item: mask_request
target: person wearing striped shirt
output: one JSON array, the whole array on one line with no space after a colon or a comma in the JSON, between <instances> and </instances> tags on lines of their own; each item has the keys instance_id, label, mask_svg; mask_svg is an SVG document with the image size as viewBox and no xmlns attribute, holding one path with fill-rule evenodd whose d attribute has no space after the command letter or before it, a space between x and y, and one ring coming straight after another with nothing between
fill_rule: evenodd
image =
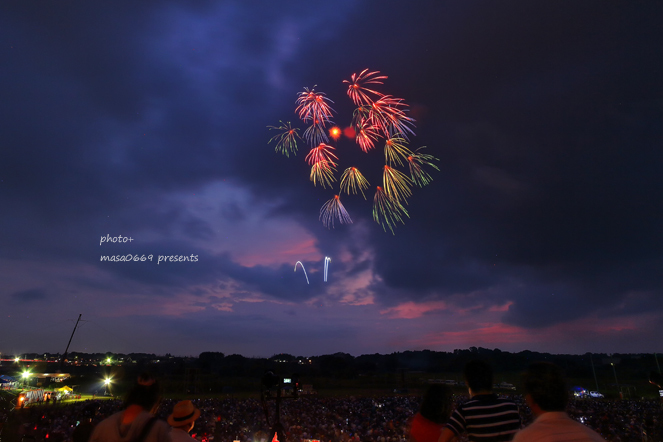
<instances>
[{"instance_id":1,"label":"person wearing striped shirt","mask_svg":"<svg viewBox=\"0 0 663 442\"><path fill-rule=\"evenodd\" d=\"M466 364L463 372L468 391L471 399L458 407L452 414L440 437L439 442L454 442L466 433L470 442L498 442L511 441L521 426L520 414L516 404L508 400L500 398L492 392L493 380L492 369L488 363L478 360L473 360Z\"/></svg>"}]
</instances>

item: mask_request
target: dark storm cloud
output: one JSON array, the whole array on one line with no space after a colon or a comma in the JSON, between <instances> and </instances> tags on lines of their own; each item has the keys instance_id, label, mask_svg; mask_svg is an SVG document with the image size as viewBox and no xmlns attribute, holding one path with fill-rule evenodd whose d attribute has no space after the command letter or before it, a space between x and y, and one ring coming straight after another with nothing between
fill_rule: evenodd
<instances>
[{"instance_id":1,"label":"dark storm cloud","mask_svg":"<svg viewBox=\"0 0 663 442\"><path fill-rule=\"evenodd\" d=\"M446 28L423 42L402 41L413 46L389 72L399 76L398 66L410 66L419 55L431 69L420 71L414 84L403 86L403 96L419 100L431 110L416 142L427 145L440 159L441 172L432 174L436 182L414 196L408 208L413 217L392 239L375 234L376 268L388 289L378 290L385 302L397 303L405 296L418 299L492 289L493 302L516 301L505 319L516 324L528 326L557 323L620 302L630 291L645 290L653 298L663 292L660 279L663 211L661 168L663 164L660 81L663 64L660 45L660 30L653 17L660 16L660 6L599 8L584 4L572 8L568 3L541 5L474 3L466 11L464 29ZM399 19L385 11L381 27ZM548 299L555 286L564 302ZM370 25L362 31L371 34ZM429 13L418 17L437 17Z\"/></svg>"},{"instance_id":2,"label":"dark storm cloud","mask_svg":"<svg viewBox=\"0 0 663 442\"><path fill-rule=\"evenodd\" d=\"M48 296L45 290L38 288L33 289L24 290L12 293L10 296L15 302L20 303L32 303L40 301L45 300Z\"/></svg>"},{"instance_id":3,"label":"dark storm cloud","mask_svg":"<svg viewBox=\"0 0 663 442\"><path fill-rule=\"evenodd\" d=\"M271 148L266 146L268 111L263 102L279 92L268 90L263 67L255 66L255 60L278 52L270 38L285 19L297 23L300 3L290 2L270 7L265 4L254 10L239 3L194 7L172 3L132 10L82 7L66 10L55 5L37 14L26 8L16 8L5 17L2 34L10 45L4 77L3 102L16 104L0 123L7 149L0 166L5 192L3 200L17 218L2 220L3 227L17 231L16 242L44 231L44 226L57 226L59 235L72 236L80 234L74 222L85 222L83 229L106 225L151 226L167 230L169 224L141 216L150 200L159 199L160 192L195 188L210 181L235 176L258 190L255 197L268 199L282 192L294 163L274 165L255 159ZM209 39L192 37L191 31L199 28L210 29ZM192 219L188 231L195 235L209 235ZM232 27L219 23L227 15L237 18ZM27 225L17 225L19 217L29 219ZM302 42L313 45L316 38ZM42 241L32 241L38 248Z\"/></svg>"},{"instance_id":4,"label":"dark storm cloud","mask_svg":"<svg viewBox=\"0 0 663 442\"><path fill-rule=\"evenodd\" d=\"M110 9L81 7L69 9L43 6L47 9L40 12L19 9L5 18L4 39L10 44L5 73L4 101L17 104L1 123L6 145L11 146L3 163L4 183L16 194L31 198L43 208L52 210L54 215L74 209L79 213L99 210L101 205L110 210L121 203L122 193L148 185L169 188L199 183L205 179L222 176L232 170L229 151L251 141L230 130L238 121L220 107L193 90L195 81L154 54L146 53L148 47L144 30L149 30L155 11ZM255 72L251 78L244 74L235 78L223 78L227 92L238 90L256 90L265 87ZM145 115L157 106L159 115ZM231 99L230 106L239 101L241 97ZM39 130L34 130L35 121L39 123Z\"/></svg>"}]
</instances>

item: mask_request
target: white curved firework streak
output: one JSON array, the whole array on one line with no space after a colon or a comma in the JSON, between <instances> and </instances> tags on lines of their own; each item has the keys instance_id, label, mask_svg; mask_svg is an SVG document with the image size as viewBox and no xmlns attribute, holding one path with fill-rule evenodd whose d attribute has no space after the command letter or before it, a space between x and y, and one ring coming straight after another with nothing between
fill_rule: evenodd
<instances>
[{"instance_id":1,"label":"white curved firework streak","mask_svg":"<svg viewBox=\"0 0 663 442\"><path fill-rule=\"evenodd\" d=\"M297 264L301 265L301 266L303 270L308 284L310 285L310 283L303 264L301 261L297 261L295 265L294 271L296 272L297 266Z\"/></svg>"},{"instance_id":2,"label":"white curved firework streak","mask_svg":"<svg viewBox=\"0 0 663 442\"><path fill-rule=\"evenodd\" d=\"M324 282L327 282L328 270L328 264L331 260L331 258L329 257L325 257L324 266Z\"/></svg>"}]
</instances>

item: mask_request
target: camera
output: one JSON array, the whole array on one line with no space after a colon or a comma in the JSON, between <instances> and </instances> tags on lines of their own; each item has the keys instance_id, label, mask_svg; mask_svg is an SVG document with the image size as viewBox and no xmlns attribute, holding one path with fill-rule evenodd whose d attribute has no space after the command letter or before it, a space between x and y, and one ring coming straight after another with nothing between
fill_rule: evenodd
<instances>
[{"instance_id":1,"label":"camera","mask_svg":"<svg viewBox=\"0 0 663 442\"><path fill-rule=\"evenodd\" d=\"M267 401L271 400L275 401L274 423L270 433L277 436L278 441L282 442L286 442L286 437L284 429L280 421L280 404L282 399L298 399L299 385L298 375L286 376L278 376L272 371L268 371L261 377L261 401L268 425L270 425L270 415L267 405Z\"/></svg>"},{"instance_id":2,"label":"camera","mask_svg":"<svg viewBox=\"0 0 663 442\"><path fill-rule=\"evenodd\" d=\"M261 380L263 394L264 392L267 398L269 398L274 394L279 398L297 398L299 391L299 384L298 377L296 374L289 376L277 376L271 371L267 371L263 376Z\"/></svg>"}]
</instances>

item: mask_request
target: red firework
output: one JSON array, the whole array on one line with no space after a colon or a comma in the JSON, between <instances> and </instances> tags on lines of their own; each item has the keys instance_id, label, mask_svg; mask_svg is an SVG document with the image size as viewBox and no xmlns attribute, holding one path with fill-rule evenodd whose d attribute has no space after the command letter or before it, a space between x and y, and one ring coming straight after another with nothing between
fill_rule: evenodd
<instances>
[{"instance_id":1,"label":"red firework","mask_svg":"<svg viewBox=\"0 0 663 442\"><path fill-rule=\"evenodd\" d=\"M372 149L373 149L377 140L379 135L377 130L375 126L371 125L368 120L363 120L355 127L356 133L356 141L359 145L362 151L367 152Z\"/></svg>"},{"instance_id":2,"label":"red firework","mask_svg":"<svg viewBox=\"0 0 663 442\"><path fill-rule=\"evenodd\" d=\"M331 158L338 159L338 157L331 151L335 148L324 143L320 143L317 147L311 149L307 155L305 159L309 165L322 161L326 161L335 166L337 165Z\"/></svg>"},{"instance_id":3,"label":"red firework","mask_svg":"<svg viewBox=\"0 0 663 442\"><path fill-rule=\"evenodd\" d=\"M305 122L311 121L318 125L324 127L326 123L331 121L332 111L329 103L333 103L330 99L326 97L324 93L315 92L314 88L311 89L305 88L305 91L299 93L298 99L296 101L297 106L296 111L300 119Z\"/></svg>"},{"instance_id":4,"label":"red firework","mask_svg":"<svg viewBox=\"0 0 663 442\"><path fill-rule=\"evenodd\" d=\"M419 151L412 152L408 146L410 136L414 135L414 119L408 116L408 106L403 99L384 94L374 89L376 85L382 85L387 76L380 75L379 71L364 70L342 82L348 84L347 94L356 106L349 126L342 130L333 126L331 100L321 92L306 88L298 94L295 112L308 126L301 137L311 148L304 160L311 166L310 178L314 185L333 188L338 184L336 176L339 159L334 152L335 148L329 145L330 139L338 142L342 134L354 140L363 152L369 153L380 140L384 141L384 165L382 171L382 186L378 186L373 202L373 219L385 229L389 228L394 233L395 226L409 216L405 206L412 193L412 185L425 186L433 180L423 167L428 166L440 170L433 163L437 158ZM369 185L365 177L354 166L345 169L341 177L338 194L324 204L320 211L320 219L326 227L333 228L336 220L343 224L353 222L337 195L344 192L349 195L360 193L366 199L364 192ZM296 152L296 142L300 135L288 124L269 128L279 130L280 134L269 140L277 142L276 150L287 155ZM395 167L409 168L409 177Z\"/></svg>"},{"instance_id":5,"label":"red firework","mask_svg":"<svg viewBox=\"0 0 663 442\"><path fill-rule=\"evenodd\" d=\"M378 76L379 72L380 71L368 72L368 69L364 69L360 74L352 74L350 80L344 80L343 83L349 83L347 94L352 100L354 104L358 106L370 104L372 100L367 94L367 92L375 95L379 97L384 96L380 92L364 87L363 84L383 84L382 80L389 78L386 76Z\"/></svg>"}]
</instances>

